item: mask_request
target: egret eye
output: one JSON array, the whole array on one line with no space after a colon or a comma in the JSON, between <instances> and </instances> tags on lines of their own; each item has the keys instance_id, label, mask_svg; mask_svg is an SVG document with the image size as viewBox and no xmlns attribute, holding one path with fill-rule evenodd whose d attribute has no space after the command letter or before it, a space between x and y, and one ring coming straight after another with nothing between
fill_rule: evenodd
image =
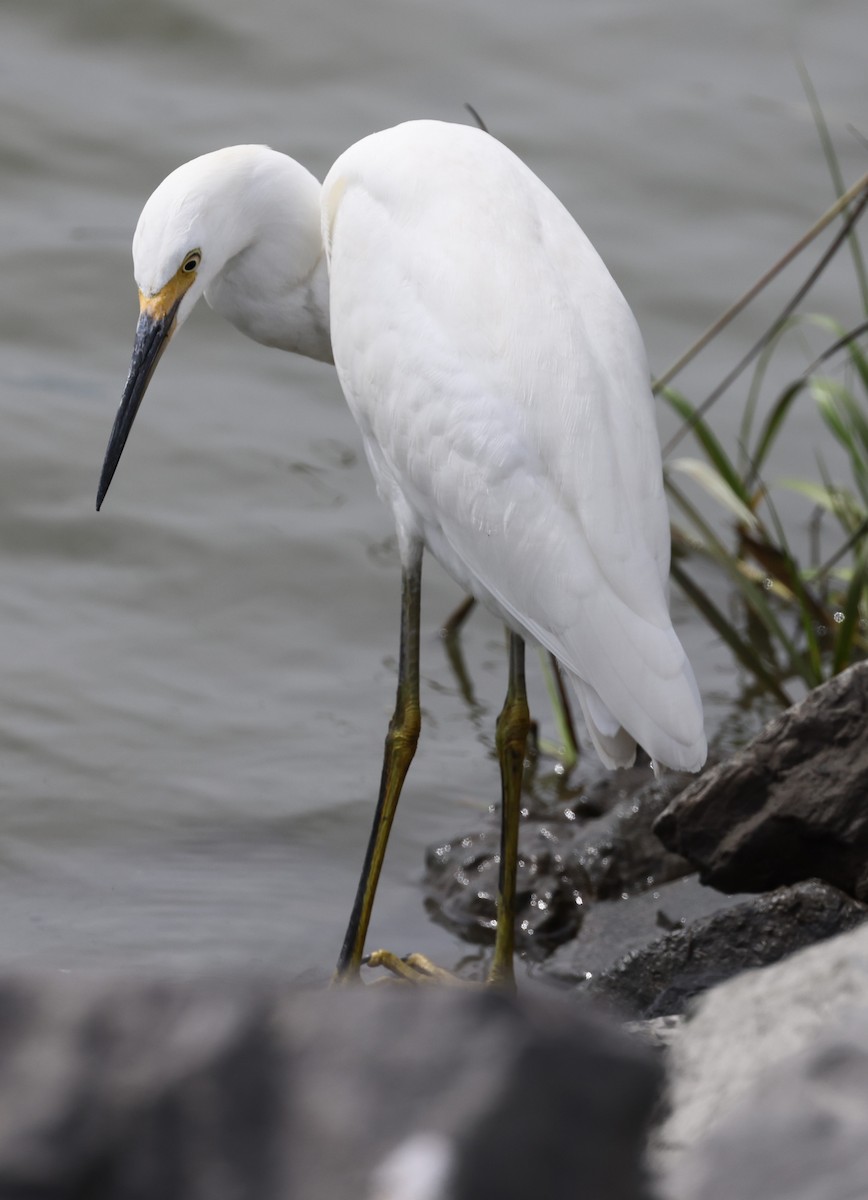
<instances>
[{"instance_id":1,"label":"egret eye","mask_svg":"<svg viewBox=\"0 0 868 1200\"><path fill-rule=\"evenodd\" d=\"M183 263L182 267L182 271L189 274L196 270L201 260L201 253L197 250L189 254Z\"/></svg>"}]
</instances>

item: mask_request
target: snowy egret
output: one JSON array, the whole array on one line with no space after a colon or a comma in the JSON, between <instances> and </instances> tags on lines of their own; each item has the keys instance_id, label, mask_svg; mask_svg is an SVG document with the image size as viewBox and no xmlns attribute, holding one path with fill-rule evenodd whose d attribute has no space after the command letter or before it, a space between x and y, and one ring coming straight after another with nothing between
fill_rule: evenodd
<instances>
[{"instance_id":1,"label":"snowy egret","mask_svg":"<svg viewBox=\"0 0 868 1200\"><path fill-rule=\"evenodd\" d=\"M402 609L396 710L389 726L375 820L338 969L342 976L357 976L388 833L419 735L419 606L423 548L427 547L460 584L505 620L509 639L509 687L496 729L503 802L497 933L491 980L511 980L519 803L528 720L524 680L524 638L530 636L557 657L575 688L592 741L608 768L630 765L639 742L656 764L697 772L706 754L701 704L694 675L670 620L667 600L670 542L659 445L644 346L631 310L592 245L565 208L520 159L479 128L418 120L366 137L337 158L322 186L297 162L264 146L234 146L191 161L170 174L145 203L132 249L141 306L130 371L107 449L96 503L100 508L158 357L200 298L257 341L334 363L381 496L393 511L402 567Z\"/></svg>"}]
</instances>

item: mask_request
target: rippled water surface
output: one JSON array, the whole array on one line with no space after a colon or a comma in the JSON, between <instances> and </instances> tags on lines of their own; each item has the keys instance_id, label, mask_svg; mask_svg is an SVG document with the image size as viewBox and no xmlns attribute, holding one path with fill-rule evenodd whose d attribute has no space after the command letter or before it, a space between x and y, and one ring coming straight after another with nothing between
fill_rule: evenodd
<instances>
[{"instance_id":1,"label":"rippled water surface","mask_svg":"<svg viewBox=\"0 0 868 1200\"><path fill-rule=\"evenodd\" d=\"M0 402L2 406L0 670L0 961L53 967L249 964L323 976L335 959L367 835L394 681L399 579L388 515L377 501L332 369L250 344L202 306L164 357L103 513L93 513L98 470L126 370L136 312L128 243L144 198L177 163L225 143L264 141L297 157L321 176L341 150L362 134L417 115L462 120L465 100L555 189L595 240L637 313L658 372L828 205L831 189L793 61L798 52L808 63L851 179L865 168L847 122L866 127L864 7L857 0L816 3L599 3L400 0L230 3L226 0L45 0L7 4L2 4L0 175ZM370 940L454 960L459 947L425 919L417 887L424 844L472 826L497 794L497 771L486 750L503 683L500 630L487 616L473 618L464 646L485 715L473 716L459 697L435 630L460 595L434 564L427 566L424 600L423 691L426 727L395 832ZM730 716L741 684L722 650L676 597L675 610L706 696L712 733ZM683 383L695 394L705 391L781 300L779 289L690 370ZM812 465L814 424L806 413L775 470ZM826 280L816 302L844 317L854 298L847 271ZM535 709L546 714L539 678L532 678Z\"/></svg>"}]
</instances>

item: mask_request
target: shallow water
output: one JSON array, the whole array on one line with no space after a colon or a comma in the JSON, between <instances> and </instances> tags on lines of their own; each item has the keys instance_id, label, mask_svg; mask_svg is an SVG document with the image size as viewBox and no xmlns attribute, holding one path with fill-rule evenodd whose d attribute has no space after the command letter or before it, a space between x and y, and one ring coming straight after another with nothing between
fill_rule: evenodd
<instances>
[{"instance_id":1,"label":"shallow water","mask_svg":"<svg viewBox=\"0 0 868 1200\"><path fill-rule=\"evenodd\" d=\"M865 128L864 15L861 3L671 4L390 0L282 5L264 1L164 0L140 6L104 0L3 5L0 166L0 398L3 424L0 523L4 562L0 603L3 822L0 828L0 960L55 968L252 965L323 976L336 958L367 834L393 687L399 580L388 517L377 501L332 370L250 344L206 310L196 313L161 364L102 515L92 510L99 467L126 369L136 312L128 243L144 198L177 163L222 144L261 140L293 154L322 176L337 153L362 134L416 115L462 120L464 100L555 189L598 245L637 313L658 372L828 205L832 192L794 65L794 47L807 60L851 180L865 167L847 121ZM487 616L474 617L464 647L485 714L480 718L461 702L435 630L460 595L434 563L427 566L424 600L423 693L426 727L394 835L370 940L454 960L460 947L425 918L417 888L424 844L471 826L497 794L497 772L486 750L502 687L501 632ZM706 697L710 728L755 719L733 708L743 686L724 652L676 596L675 612ZM684 387L703 395L801 277L801 268L684 375ZM807 412L773 466L780 473L812 468L814 418ZM845 316L854 299L848 271L824 279L815 303ZM538 675L532 678L535 709L546 712Z\"/></svg>"}]
</instances>

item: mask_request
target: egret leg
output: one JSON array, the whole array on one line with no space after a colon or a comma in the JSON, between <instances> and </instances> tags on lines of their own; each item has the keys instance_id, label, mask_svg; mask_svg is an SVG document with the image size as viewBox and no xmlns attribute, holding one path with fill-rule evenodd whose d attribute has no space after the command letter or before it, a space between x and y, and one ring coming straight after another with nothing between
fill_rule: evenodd
<instances>
[{"instance_id":1,"label":"egret leg","mask_svg":"<svg viewBox=\"0 0 868 1200\"><path fill-rule=\"evenodd\" d=\"M472 611L476 605L476 599L471 595L467 595L445 621L441 630L441 634L446 640L455 639Z\"/></svg>"},{"instance_id":2,"label":"egret leg","mask_svg":"<svg viewBox=\"0 0 868 1200\"><path fill-rule=\"evenodd\" d=\"M514 929L516 910L516 879L518 859L518 838L522 779L530 721L525 682L525 644L520 636L509 630L509 679L506 700L497 721L496 743L501 772L502 808L500 863L497 903L497 926L494 956L488 979L488 983L514 986Z\"/></svg>"},{"instance_id":3,"label":"egret leg","mask_svg":"<svg viewBox=\"0 0 868 1200\"><path fill-rule=\"evenodd\" d=\"M560 666L555 656L548 652L541 652L544 678L561 744L560 749L553 748L566 772L571 771L578 761L580 754L579 745L569 699ZM548 752L551 748L548 743L541 743L541 748Z\"/></svg>"},{"instance_id":4,"label":"egret leg","mask_svg":"<svg viewBox=\"0 0 868 1200\"><path fill-rule=\"evenodd\" d=\"M379 795L374 820L355 900L337 967L337 979L344 980L358 977L374 899L388 839L404 780L415 753L420 727L419 676L420 600L422 555L421 547L412 564L403 568L400 648L396 707L387 732Z\"/></svg>"},{"instance_id":5,"label":"egret leg","mask_svg":"<svg viewBox=\"0 0 868 1200\"><path fill-rule=\"evenodd\" d=\"M443 640L447 657L463 698L468 706L476 711L478 707L471 680L466 668L460 642L460 634L464 624L476 605L476 599L469 594L449 617L441 628L441 636Z\"/></svg>"}]
</instances>

